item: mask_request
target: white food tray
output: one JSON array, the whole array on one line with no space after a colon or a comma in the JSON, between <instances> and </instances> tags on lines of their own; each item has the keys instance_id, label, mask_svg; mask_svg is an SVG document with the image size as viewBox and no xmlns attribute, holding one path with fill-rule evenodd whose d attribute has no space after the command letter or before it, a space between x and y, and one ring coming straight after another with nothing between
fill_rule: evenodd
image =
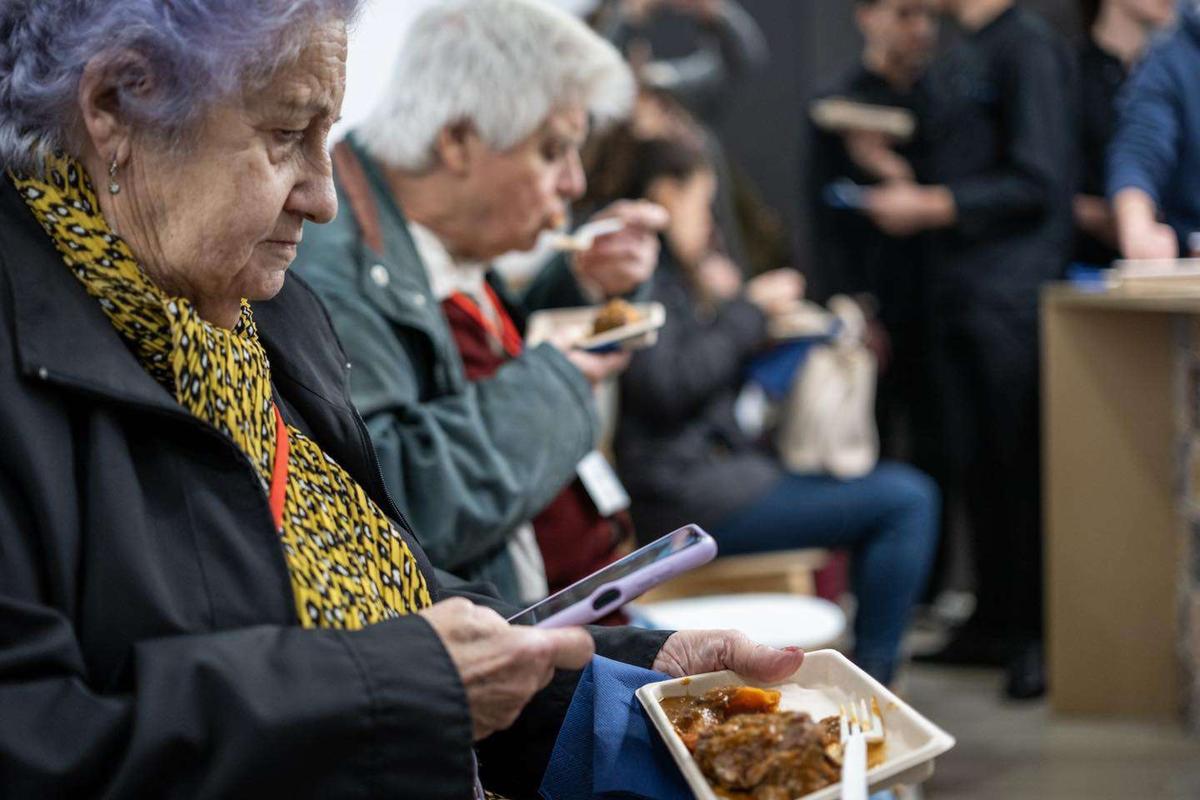
<instances>
[{"instance_id":1,"label":"white food tray","mask_svg":"<svg viewBox=\"0 0 1200 800\"><path fill-rule=\"evenodd\" d=\"M615 350L637 350L653 346L657 340L657 332L666 322L666 308L660 303L634 303L633 306L643 317L637 322L619 327L598 335L591 335L595 319L603 306L558 309L539 311L530 316L527 327L526 340L530 346L534 346L554 336L561 336L574 343L575 348L596 352Z\"/></svg>"},{"instance_id":2,"label":"white food tray","mask_svg":"<svg viewBox=\"0 0 1200 800\"><path fill-rule=\"evenodd\" d=\"M781 691L780 710L807 712L815 721L838 713L839 706L857 698L877 697L886 735L886 759L867 773L871 794L896 785L917 785L933 775L935 758L954 747L955 739L925 718L837 651L822 650L808 653L800 669L791 677L779 684L765 684L746 681L730 670L645 685L637 691L636 695L659 732L698 800L720 800L670 723L660 704L662 698L702 694L714 688L744 684ZM835 784L804 796L802 800L836 800L840 795L840 785Z\"/></svg>"}]
</instances>

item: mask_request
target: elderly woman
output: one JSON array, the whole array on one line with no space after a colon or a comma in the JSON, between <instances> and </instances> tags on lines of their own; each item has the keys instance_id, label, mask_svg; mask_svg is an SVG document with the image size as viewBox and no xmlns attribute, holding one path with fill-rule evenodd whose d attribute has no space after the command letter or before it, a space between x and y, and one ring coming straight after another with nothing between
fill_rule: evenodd
<instances>
[{"instance_id":1,"label":"elderly woman","mask_svg":"<svg viewBox=\"0 0 1200 800\"><path fill-rule=\"evenodd\" d=\"M394 75L373 115L334 150L335 179L346 214L305 238L295 268L326 303L351 363L351 396L363 415L380 458L385 484L414 523L434 564L466 579L491 581L507 599L531 600L586 576L618 555L626 526L600 515L575 471L597 440L591 385L625 365L624 356L598 356L549 344L527 349L520 334L525 313L486 266L499 255L534 247L540 234L559 225L586 187L578 153L590 123L623 114L633 105L634 80L616 50L576 19L538 0L454 0L437 4L417 19L402 45ZM625 230L600 238L569 265L559 259L534 283L542 305L585 305L584 287L598 296L627 293L652 274L659 250L654 228L665 222L661 209L646 203L622 203L605 211L627 223Z\"/></svg>"},{"instance_id":2,"label":"elderly woman","mask_svg":"<svg viewBox=\"0 0 1200 800\"><path fill-rule=\"evenodd\" d=\"M355 0L25 0L0 5L0 327L7 345L0 352L0 681L0 796L237 796L463 798L480 793L474 749L486 784L518 798L533 793L578 676L593 650L679 674L728 665L762 676L793 670L801 656L756 647L729 633L666 634L612 629L544 631L506 625L501 605L438 576L387 494L361 421L348 400L346 364L321 305L303 284L285 276L306 222L327 223L337 211L325 141L342 100L347 22L357 9Z\"/></svg>"}]
</instances>

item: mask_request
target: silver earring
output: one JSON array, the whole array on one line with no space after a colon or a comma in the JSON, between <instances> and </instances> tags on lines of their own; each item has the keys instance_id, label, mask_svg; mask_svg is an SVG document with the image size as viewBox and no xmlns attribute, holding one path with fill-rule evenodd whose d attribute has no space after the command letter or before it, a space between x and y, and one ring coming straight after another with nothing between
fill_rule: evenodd
<instances>
[{"instance_id":1,"label":"silver earring","mask_svg":"<svg viewBox=\"0 0 1200 800\"><path fill-rule=\"evenodd\" d=\"M116 195L120 192L121 188L120 184L116 181L116 175L118 167L117 157L115 155L109 169L109 177L108 190L111 195Z\"/></svg>"}]
</instances>

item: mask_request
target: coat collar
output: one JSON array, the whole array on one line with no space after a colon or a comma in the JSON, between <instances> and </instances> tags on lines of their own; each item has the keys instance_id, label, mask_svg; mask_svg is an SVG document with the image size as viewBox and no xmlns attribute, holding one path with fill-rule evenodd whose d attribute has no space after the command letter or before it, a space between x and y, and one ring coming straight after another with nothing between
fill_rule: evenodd
<instances>
[{"instance_id":1,"label":"coat collar","mask_svg":"<svg viewBox=\"0 0 1200 800\"><path fill-rule=\"evenodd\" d=\"M188 417L187 412L142 367L96 302L63 263L60 255L9 181L0 179L0 249L13 296L14 343L20 368L25 375L103 396L121 402ZM330 329L326 347L314 346L314 336L329 327L324 310L295 277L289 277L281 294L272 302L254 304L255 317L261 340L271 356L273 373L282 373L333 405L349 407L344 397L345 360Z\"/></svg>"},{"instance_id":2,"label":"coat collar","mask_svg":"<svg viewBox=\"0 0 1200 800\"><path fill-rule=\"evenodd\" d=\"M0 242L13 297L14 339L21 371L32 377L67 384L133 404L183 413L175 399L142 368L100 308L62 261L62 257L7 178L0 181Z\"/></svg>"},{"instance_id":3,"label":"coat collar","mask_svg":"<svg viewBox=\"0 0 1200 800\"><path fill-rule=\"evenodd\" d=\"M340 199L346 200L339 213L350 215L352 223L359 233L361 265L356 278L360 293L390 322L417 332L427 338L436 355L434 379L442 392L458 392L466 382L460 356L431 285L428 272L403 210L394 197L381 168L351 133L334 149L343 153L342 163L334 168ZM383 253L377 252L367 238L383 246ZM355 168L345 169L348 159L355 163Z\"/></svg>"}]
</instances>

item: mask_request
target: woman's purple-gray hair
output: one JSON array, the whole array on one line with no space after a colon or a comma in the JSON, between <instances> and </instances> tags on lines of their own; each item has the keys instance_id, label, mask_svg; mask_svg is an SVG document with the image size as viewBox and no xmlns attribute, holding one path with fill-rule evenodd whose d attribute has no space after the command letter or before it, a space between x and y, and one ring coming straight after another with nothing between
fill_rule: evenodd
<instances>
[{"instance_id":1,"label":"woman's purple-gray hair","mask_svg":"<svg viewBox=\"0 0 1200 800\"><path fill-rule=\"evenodd\" d=\"M82 70L96 58L107 59L127 76L119 88L119 103L139 126L177 142L185 140L190 126L218 101L265 83L278 68L297 56L314 24L331 20L351 21L363 0L5 0L0 5L0 168L38 169L45 155L56 150L73 151L72 135L80 125L77 96ZM154 90L144 92L147 79Z\"/></svg>"}]
</instances>

